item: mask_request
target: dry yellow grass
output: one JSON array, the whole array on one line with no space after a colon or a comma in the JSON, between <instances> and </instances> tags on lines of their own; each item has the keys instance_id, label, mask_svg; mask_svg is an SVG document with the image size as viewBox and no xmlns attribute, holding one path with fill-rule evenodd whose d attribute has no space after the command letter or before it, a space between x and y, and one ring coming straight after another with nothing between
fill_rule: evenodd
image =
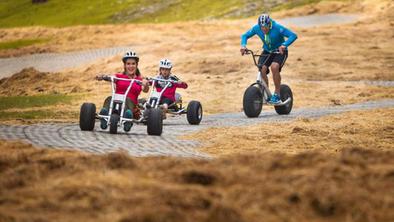
<instances>
[{"instance_id":1,"label":"dry yellow grass","mask_svg":"<svg viewBox=\"0 0 394 222\"><path fill-rule=\"evenodd\" d=\"M292 154L309 151L317 150L332 153L338 152L345 148L354 147L361 147L376 150L394 150L394 108L389 109L385 109L362 111L354 111L316 119L304 118L289 122L276 122L260 124L253 126L241 127L213 128L187 136L186 138L200 140L203 144L202 151L217 156L223 156L247 153L255 154L274 153L280 152Z\"/></svg>"},{"instance_id":2,"label":"dry yellow grass","mask_svg":"<svg viewBox=\"0 0 394 222\"><path fill-rule=\"evenodd\" d=\"M372 221L390 221L394 216L391 207L394 203L392 187L394 174L393 165L394 154L392 150L380 151L361 147L344 149L335 154L312 151L291 155L276 153L267 153L261 156L254 153L228 156L209 161L205 160L169 158L133 158L123 153L113 153L105 155L95 155L61 150L39 149L24 144L1 141L0 149L0 221L7 221L155 221L204 221L208 222L221 221L252 221L290 221L365 221L365 217Z\"/></svg>"}]
</instances>

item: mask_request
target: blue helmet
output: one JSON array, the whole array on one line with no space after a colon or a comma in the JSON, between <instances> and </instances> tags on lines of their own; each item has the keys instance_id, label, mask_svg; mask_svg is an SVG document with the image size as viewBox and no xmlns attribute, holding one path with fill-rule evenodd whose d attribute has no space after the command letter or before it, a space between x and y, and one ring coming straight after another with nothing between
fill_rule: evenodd
<instances>
[{"instance_id":1,"label":"blue helmet","mask_svg":"<svg viewBox=\"0 0 394 222\"><path fill-rule=\"evenodd\" d=\"M269 15L267 14L263 14L261 15L260 15L258 19L258 23L260 27L269 27L271 25L271 21L272 21Z\"/></svg>"}]
</instances>

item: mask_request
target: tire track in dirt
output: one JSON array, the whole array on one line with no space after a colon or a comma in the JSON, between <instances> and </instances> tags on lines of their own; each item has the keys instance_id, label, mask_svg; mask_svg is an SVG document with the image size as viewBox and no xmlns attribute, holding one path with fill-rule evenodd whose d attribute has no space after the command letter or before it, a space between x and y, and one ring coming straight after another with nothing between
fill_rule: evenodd
<instances>
[{"instance_id":1,"label":"tire track in dirt","mask_svg":"<svg viewBox=\"0 0 394 222\"><path fill-rule=\"evenodd\" d=\"M168 156L210 158L207 154L198 151L196 148L202 145L198 141L181 139L180 136L196 132L211 127L247 126L257 124L284 121L289 121L299 118L314 118L356 110L364 110L380 108L394 108L394 99L389 100L382 100L348 105L317 108L294 109L290 115L279 116L273 110L265 111L257 118L248 118L242 113L227 113L211 115L204 117L200 125L189 125L184 116L176 116L165 120L162 136L147 136L145 125L134 125L132 129L129 133L125 133L120 129L118 134L114 135L100 129L97 121L94 132L81 131L78 124L53 124L17 125L0 125L0 139L9 140L23 140L35 146L43 147L69 149L101 154L120 150L124 150L133 156Z\"/></svg>"}]
</instances>

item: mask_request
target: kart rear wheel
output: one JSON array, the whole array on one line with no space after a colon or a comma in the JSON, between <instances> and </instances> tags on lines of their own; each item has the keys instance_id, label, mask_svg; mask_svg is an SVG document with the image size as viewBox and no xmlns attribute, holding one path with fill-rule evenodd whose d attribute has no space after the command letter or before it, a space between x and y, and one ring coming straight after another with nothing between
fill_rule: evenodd
<instances>
[{"instance_id":1,"label":"kart rear wheel","mask_svg":"<svg viewBox=\"0 0 394 222\"><path fill-rule=\"evenodd\" d=\"M159 136L162 134L163 122L163 117L162 110L160 109L152 108L147 114L148 117L147 122L147 131L148 135L155 135Z\"/></svg>"},{"instance_id":2,"label":"kart rear wheel","mask_svg":"<svg viewBox=\"0 0 394 222\"><path fill-rule=\"evenodd\" d=\"M285 115L290 113L292 109L293 101L293 97L292 92L289 86L282 84L280 87L280 95L281 101L285 101L289 98L291 98L291 100L288 104L281 106L276 106L274 107L278 115Z\"/></svg>"},{"instance_id":3,"label":"kart rear wheel","mask_svg":"<svg viewBox=\"0 0 394 222\"><path fill-rule=\"evenodd\" d=\"M263 105L263 95L261 90L257 87L252 85L247 88L244 94L243 101L243 109L246 116L250 118L258 117L260 115Z\"/></svg>"},{"instance_id":4,"label":"kart rear wheel","mask_svg":"<svg viewBox=\"0 0 394 222\"><path fill-rule=\"evenodd\" d=\"M83 131L91 131L94 129L95 123L95 118L96 108L95 104L91 103L83 103L80 110L80 122L79 120L80 129Z\"/></svg>"},{"instance_id":5,"label":"kart rear wheel","mask_svg":"<svg viewBox=\"0 0 394 222\"><path fill-rule=\"evenodd\" d=\"M115 113L116 114L112 114L110 117L110 128L109 130L111 134L117 134L118 125L119 119L120 121L120 117L119 115Z\"/></svg>"},{"instance_id":6,"label":"kart rear wheel","mask_svg":"<svg viewBox=\"0 0 394 222\"><path fill-rule=\"evenodd\" d=\"M201 122L203 114L203 111L201 103L198 101L192 101L188 104L187 111L187 119L190 125L197 125Z\"/></svg>"}]
</instances>

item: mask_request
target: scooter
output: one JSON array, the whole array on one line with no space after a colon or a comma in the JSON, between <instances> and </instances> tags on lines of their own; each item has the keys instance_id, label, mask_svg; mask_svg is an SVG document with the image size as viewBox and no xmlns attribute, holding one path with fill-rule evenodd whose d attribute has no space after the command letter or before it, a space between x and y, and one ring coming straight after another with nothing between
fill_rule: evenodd
<instances>
[{"instance_id":1,"label":"scooter","mask_svg":"<svg viewBox=\"0 0 394 222\"><path fill-rule=\"evenodd\" d=\"M246 116L250 118L257 117L259 116L262 110L263 104L268 105L274 106L275 110L279 115L283 115L291 113L293 102L293 95L291 90L289 86L284 84L280 84L280 103L272 104L269 102L272 94L267 85L262 79L261 75L261 71L259 66L258 61L261 55L256 55L252 50L246 49L246 54L251 54L255 65L258 69L257 77L256 82L250 85L246 90L243 97L243 109ZM269 55L264 62L265 63L272 55ZM270 54L280 54L276 51Z\"/></svg>"}]
</instances>

